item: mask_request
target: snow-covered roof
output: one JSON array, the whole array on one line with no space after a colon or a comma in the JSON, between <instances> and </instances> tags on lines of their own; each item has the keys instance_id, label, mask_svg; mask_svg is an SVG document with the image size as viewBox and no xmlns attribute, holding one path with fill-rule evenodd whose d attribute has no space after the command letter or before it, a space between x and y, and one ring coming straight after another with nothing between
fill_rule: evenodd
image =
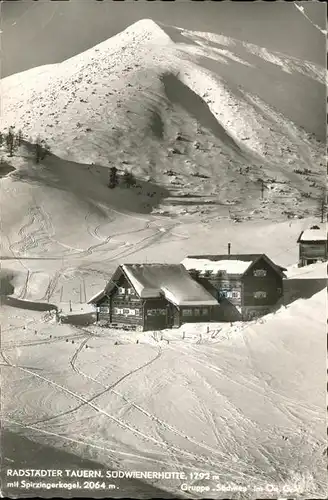
<instances>
[{"instance_id":1,"label":"snow-covered roof","mask_svg":"<svg viewBox=\"0 0 328 500\"><path fill-rule=\"evenodd\" d=\"M299 236L299 241L327 241L327 231L323 229L308 229L301 233L300 238Z\"/></svg>"},{"instance_id":2,"label":"snow-covered roof","mask_svg":"<svg viewBox=\"0 0 328 500\"><path fill-rule=\"evenodd\" d=\"M283 273L286 269L274 263L264 254L228 254L224 255L200 255L188 256L181 262L188 271L193 270L199 271L201 273L209 271L215 274L221 271L234 275L243 275L250 267L253 264L261 258L264 258L279 274L283 275Z\"/></svg>"},{"instance_id":3,"label":"snow-covered roof","mask_svg":"<svg viewBox=\"0 0 328 500\"><path fill-rule=\"evenodd\" d=\"M252 261L234 260L226 260L214 261L204 258L192 258L187 257L181 262L187 270L195 269L200 272L212 271L210 272L215 273L221 271L225 271L229 274L244 274L244 273L250 265Z\"/></svg>"},{"instance_id":4,"label":"snow-covered roof","mask_svg":"<svg viewBox=\"0 0 328 500\"><path fill-rule=\"evenodd\" d=\"M104 289L93 296L89 299L87 303L90 304L95 303L105 296L106 292L106 290Z\"/></svg>"},{"instance_id":5,"label":"snow-covered roof","mask_svg":"<svg viewBox=\"0 0 328 500\"><path fill-rule=\"evenodd\" d=\"M211 306L218 305L217 300L197 282L193 280L182 264L124 264L121 267L137 293L142 298L154 298L164 295L166 299L178 306L198 306L196 305Z\"/></svg>"}]
</instances>

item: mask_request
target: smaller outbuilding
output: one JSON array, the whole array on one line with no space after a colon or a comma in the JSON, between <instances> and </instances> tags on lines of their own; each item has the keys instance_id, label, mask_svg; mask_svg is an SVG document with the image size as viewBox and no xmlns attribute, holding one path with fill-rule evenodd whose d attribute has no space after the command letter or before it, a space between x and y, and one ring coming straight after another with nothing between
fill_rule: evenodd
<instances>
[{"instance_id":1,"label":"smaller outbuilding","mask_svg":"<svg viewBox=\"0 0 328 500\"><path fill-rule=\"evenodd\" d=\"M327 230L316 226L311 227L313 228L302 231L298 238L297 243L299 243L299 261L298 266L301 267L312 264L318 262L327 260Z\"/></svg>"}]
</instances>

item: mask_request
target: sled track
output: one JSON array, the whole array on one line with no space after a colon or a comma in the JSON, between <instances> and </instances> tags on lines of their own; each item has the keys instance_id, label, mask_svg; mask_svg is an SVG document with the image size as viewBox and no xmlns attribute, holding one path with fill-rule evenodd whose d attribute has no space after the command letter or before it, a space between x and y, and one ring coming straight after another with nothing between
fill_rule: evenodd
<instances>
[{"instance_id":1,"label":"sled track","mask_svg":"<svg viewBox=\"0 0 328 500\"><path fill-rule=\"evenodd\" d=\"M90 339L96 335L94 335L89 333L88 337L84 338L79 347L78 347L70 361L70 364L75 373L96 382L106 388L102 391L101 391L90 398L84 403L80 404L74 408L62 413L55 415L51 417L33 422L33 425L40 423L44 423L58 418L73 413L78 410L82 407L110 391L125 379L137 372L145 368L157 360L161 355L161 350L157 353L155 357L143 365L127 373L121 377L110 386L105 386L95 379L86 375L77 368L76 365L77 358L79 354Z\"/></svg>"},{"instance_id":2,"label":"sled track","mask_svg":"<svg viewBox=\"0 0 328 500\"><path fill-rule=\"evenodd\" d=\"M298 410L303 408L304 410L315 414L319 412L314 409L303 405L299 402L294 400L293 401L271 389L271 387L267 385L257 385L248 380L244 380L244 383L234 380L223 373L220 369L216 368L212 365L189 354L183 353L203 367L220 375L220 377L225 379L228 381L253 391L268 399L272 405L276 407L282 414L286 416L299 427L304 428L304 421L300 418ZM271 462L269 461L270 455L266 450L261 452L260 446L258 450L268 463L274 464L275 460L273 456ZM287 406L291 404L295 405L297 409L294 413ZM245 422L253 426L255 431L257 427L253 425L252 421L244 417ZM167 348L177 350L171 346ZM204 383L208 384L205 380L203 375ZM324 420L322 416L322 423Z\"/></svg>"},{"instance_id":3,"label":"sled track","mask_svg":"<svg viewBox=\"0 0 328 500\"><path fill-rule=\"evenodd\" d=\"M40 378L66 392L72 395L82 402L78 407L58 415L45 419L34 422L30 425L35 425L39 423L44 423L59 417L67 415L74 412L83 406L88 405L100 413L105 415L121 427L129 431L147 441L149 441L162 448L172 451L174 451L189 458L197 462L201 462L209 466L218 467L219 463L212 462L209 458L186 451L176 446L165 443L153 437L146 434L105 411L92 402L103 394L112 390L124 379L151 364L160 357L162 351L159 351L154 358L136 369L126 374L109 387L105 387L105 389L91 398L87 399L60 385L35 373L35 376ZM74 371L87 378L94 381L100 385L104 385L78 370L75 365L77 357L85 344L90 339L89 335L81 344L75 353L71 361L74 366ZM30 372L33 376L33 372Z\"/></svg>"},{"instance_id":4,"label":"sled track","mask_svg":"<svg viewBox=\"0 0 328 500\"><path fill-rule=\"evenodd\" d=\"M7 350L23 347L28 347L40 345L50 344L68 340L79 340L82 338L84 338L84 334L73 334L69 335L66 335L58 337L49 338L49 339L40 340L32 341L34 340L24 342L24 341L19 343L13 342L13 341L9 343L4 345L4 348Z\"/></svg>"},{"instance_id":5,"label":"sled track","mask_svg":"<svg viewBox=\"0 0 328 500\"><path fill-rule=\"evenodd\" d=\"M88 338L84 340L76 351L70 363L74 371L106 388L101 392L89 400L90 401L111 390L115 394L120 397L131 406L146 416L151 420L155 421L161 427L183 438L197 446L202 448L216 455L222 455L215 449L182 432L177 429L135 403L126 398L126 397L113 389L126 378L151 364L159 358L161 354L161 351L151 360L144 365L126 374L113 384L111 386L107 387L95 379L87 375L83 372L75 367L77 357L88 340ZM74 411L83 405L79 405L76 409L70 410L70 412Z\"/></svg>"},{"instance_id":6,"label":"sled track","mask_svg":"<svg viewBox=\"0 0 328 500\"><path fill-rule=\"evenodd\" d=\"M107 457L111 458L111 466L115 465L117 467L123 466L121 462L117 460L117 455L121 455L127 459L132 458L137 459L140 461L148 461L152 463L157 463L162 466L165 465L172 467L173 464L164 460L160 460L155 458L141 455L134 453L117 450L116 449L114 454L112 448L109 449L103 446L96 445L97 440L93 439L92 442L84 441L72 438L62 435L43 429L41 429L32 425L27 425L17 421L11 419L3 418L3 422L7 422L16 425L25 429L30 429L39 433L58 438L65 441L78 444L89 447L106 452ZM208 472L204 470L197 467L189 467L188 465L184 465L184 469L190 469L193 471L204 472Z\"/></svg>"},{"instance_id":7,"label":"sled track","mask_svg":"<svg viewBox=\"0 0 328 500\"><path fill-rule=\"evenodd\" d=\"M49 280L49 283L43 297L39 300L42 301L48 300L46 301L49 302L56 289L60 275L62 271L62 269L59 269L61 270L55 272L54 276Z\"/></svg>"},{"instance_id":8,"label":"sled track","mask_svg":"<svg viewBox=\"0 0 328 500\"><path fill-rule=\"evenodd\" d=\"M228 381L233 381L233 383L239 385L244 388L245 387L258 393L259 389L263 388L263 396L266 397L265 395L268 389L270 393L285 401L290 404L293 403L299 407L297 408L302 408L308 411L316 412L321 410L318 406L315 410L306 406L305 406L300 402L292 399L279 393L266 384L265 386L259 386L246 379L244 384L228 377L224 372L217 367L207 362L198 358L187 352L183 353L197 363L208 369L213 372L218 374L223 377ZM169 348L173 350L178 351L175 347L169 346ZM193 349L191 345L188 346ZM179 351L181 355L181 350L179 350Z\"/></svg>"},{"instance_id":9,"label":"sled track","mask_svg":"<svg viewBox=\"0 0 328 500\"><path fill-rule=\"evenodd\" d=\"M19 230L18 234L22 239L16 243L12 244L12 248L15 247L20 247L20 252L25 252L32 249L39 247L41 243L48 242L53 237L54 231L49 215L44 212L41 207L35 206L28 210L29 221ZM33 231L31 231L29 235L27 231L36 223L40 226Z\"/></svg>"},{"instance_id":10,"label":"sled track","mask_svg":"<svg viewBox=\"0 0 328 500\"><path fill-rule=\"evenodd\" d=\"M23 367L19 365L13 365L9 360L2 349L0 351L0 355L4 362L3 364L0 364L0 366L4 366L12 368L15 367L22 369L27 369L41 371L43 370L41 368L33 367Z\"/></svg>"},{"instance_id":11,"label":"sled track","mask_svg":"<svg viewBox=\"0 0 328 500\"><path fill-rule=\"evenodd\" d=\"M229 418L225 420L225 427L229 429L231 437L235 435L231 423L243 424L253 431L258 430L258 425L251 419L245 416L227 397L208 382L205 377L198 373L195 369L191 368L197 378L201 380L202 385L205 385L211 391L216 393L219 397L224 399L226 403L225 408L230 414ZM221 453L222 459L220 472L225 478L232 472L236 475L240 475L251 480L255 481L261 476L262 470L252 465L251 460L245 460L238 456L238 463L242 466L244 471L234 469L231 463L231 459L225 456L225 454ZM274 465L276 461L274 456L262 445L257 441L251 440L251 434L248 438L253 447L261 457L265 463L275 469ZM196 397L201 403L202 411L205 418L208 419L208 410L195 392ZM210 424L214 420L210 418ZM273 471L277 475L277 470ZM216 434L218 438L218 434L216 430ZM223 470L224 466L227 470Z\"/></svg>"},{"instance_id":12,"label":"sled track","mask_svg":"<svg viewBox=\"0 0 328 500\"><path fill-rule=\"evenodd\" d=\"M26 298L28 289L28 284L31 277L33 273L32 273L28 270L27 269L27 273L25 281L22 289L19 296L18 295L18 299L22 299L22 300Z\"/></svg>"}]
</instances>

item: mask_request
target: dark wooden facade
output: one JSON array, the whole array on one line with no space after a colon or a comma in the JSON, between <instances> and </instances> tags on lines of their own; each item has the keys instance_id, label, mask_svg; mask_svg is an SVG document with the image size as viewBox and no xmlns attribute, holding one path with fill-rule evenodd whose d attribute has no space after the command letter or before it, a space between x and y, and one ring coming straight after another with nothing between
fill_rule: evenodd
<instances>
[{"instance_id":1,"label":"dark wooden facade","mask_svg":"<svg viewBox=\"0 0 328 500\"><path fill-rule=\"evenodd\" d=\"M246 272L242 278L242 301L241 303L243 319L251 319L257 316L269 313L272 308L282 296L283 292L283 275L279 272L263 257L254 263Z\"/></svg>"},{"instance_id":2,"label":"dark wooden facade","mask_svg":"<svg viewBox=\"0 0 328 500\"><path fill-rule=\"evenodd\" d=\"M97 309L97 321L101 321L110 324L126 327L132 327L140 331L159 330L167 328L175 328L179 327L184 323L206 322L211 321L215 307L211 306L183 306L179 307L167 300L164 296L151 298L140 298L136 291L123 272L117 280L111 290L94 303Z\"/></svg>"},{"instance_id":3,"label":"dark wooden facade","mask_svg":"<svg viewBox=\"0 0 328 500\"><path fill-rule=\"evenodd\" d=\"M213 318L217 321L227 321L246 320L263 315L271 311L273 307L281 297L283 293L283 273L264 256L254 260L254 262L244 274L229 274L224 271L220 271L216 274L212 273L199 274L194 270L190 271L191 276L206 288L217 299L221 306L216 312Z\"/></svg>"}]
</instances>

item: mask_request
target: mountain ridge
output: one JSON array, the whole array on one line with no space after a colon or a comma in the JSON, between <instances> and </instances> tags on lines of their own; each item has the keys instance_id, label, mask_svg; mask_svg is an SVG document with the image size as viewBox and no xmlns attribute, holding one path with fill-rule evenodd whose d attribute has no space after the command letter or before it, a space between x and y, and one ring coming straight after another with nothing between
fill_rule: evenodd
<instances>
[{"instance_id":1,"label":"mountain ridge","mask_svg":"<svg viewBox=\"0 0 328 500\"><path fill-rule=\"evenodd\" d=\"M312 203L301 194L310 190L310 196L317 197L323 185L322 163L324 146L311 135L246 87L238 77L238 71L245 67L252 72L254 67L225 51L218 54L216 70L203 66L198 53L193 54L188 44L177 43L154 21L147 19L136 22L122 32L88 50L61 63L50 65L5 78L1 81L2 101L1 129L14 125L33 141L39 135L49 143L54 154L64 160L87 164L114 165L120 169L129 168L138 177L151 180L177 191L216 197L221 204L233 199L255 208L260 208L258 181L289 184L282 189L275 185L271 189L267 207L277 213L276 203L289 204L292 198L308 210ZM266 62L277 78L284 73L279 65ZM227 37L208 34L208 38L219 40L227 46L233 42ZM166 171L174 171L175 179L167 179ZM299 79L310 78L296 72ZM199 174L203 175L203 181L194 178ZM231 69L231 76L223 73ZM207 47L212 58L211 48Z\"/></svg>"}]
</instances>

